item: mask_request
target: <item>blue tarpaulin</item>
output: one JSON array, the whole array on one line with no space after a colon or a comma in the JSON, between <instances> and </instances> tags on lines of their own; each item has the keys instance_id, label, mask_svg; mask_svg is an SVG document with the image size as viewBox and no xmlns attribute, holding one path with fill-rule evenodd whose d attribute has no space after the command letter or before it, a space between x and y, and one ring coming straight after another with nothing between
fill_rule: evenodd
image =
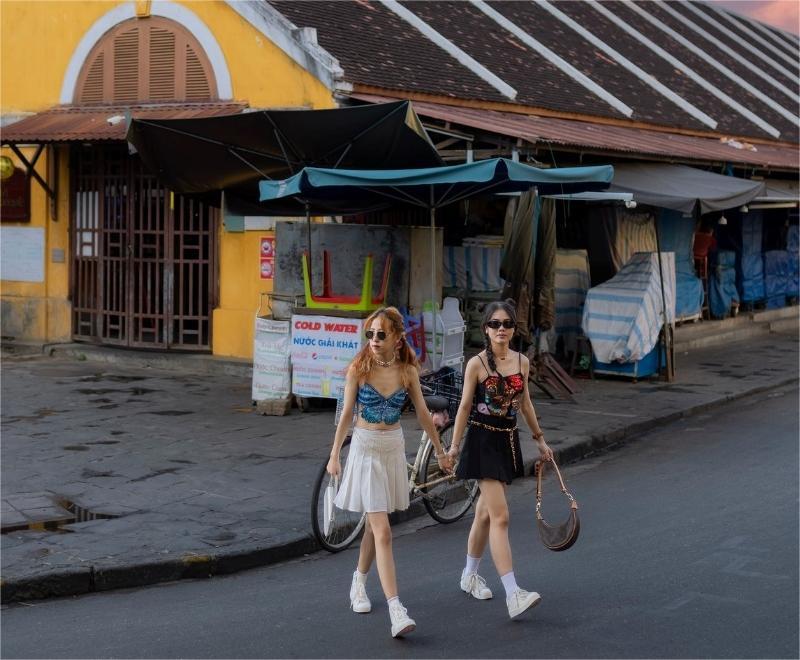
<instances>
[{"instance_id":1,"label":"blue tarpaulin","mask_svg":"<svg viewBox=\"0 0 800 660\"><path fill-rule=\"evenodd\" d=\"M709 305L710 313L713 318L725 318L729 312L734 301L739 302L739 295L736 286L736 273L735 269L736 255L735 251L720 250L712 254L709 272Z\"/></svg>"},{"instance_id":2,"label":"blue tarpaulin","mask_svg":"<svg viewBox=\"0 0 800 660\"><path fill-rule=\"evenodd\" d=\"M742 217L741 226L741 250L737 264L737 286L740 292L741 302L750 303L762 301L765 297L763 270L762 241L762 217L760 212L752 211Z\"/></svg>"},{"instance_id":3,"label":"blue tarpaulin","mask_svg":"<svg viewBox=\"0 0 800 660\"><path fill-rule=\"evenodd\" d=\"M662 209L658 219L659 232L662 252L675 252L676 288L676 317L678 321L696 317L700 315L703 301L703 289L701 280L696 276L693 258L694 218L684 218L680 212Z\"/></svg>"},{"instance_id":4,"label":"blue tarpaulin","mask_svg":"<svg viewBox=\"0 0 800 660\"><path fill-rule=\"evenodd\" d=\"M787 296L792 297L796 297L800 296L800 256L798 253L800 249L800 227L793 225L788 228L787 235L787 250L789 254L789 271L787 289Z\"/></svg>"},{"instance_id":5,"label":"blue tarpaulin","mask_svg":"<svg viewBox=\"0 0 800 660\"><path fill-rule=\"evenodd\" d=\"M784 307L786 303L786 297L789 286L789 252L785 250L773 250L764 252L764 276L766 303L767 310Z\"/></svg>"}]
</instances>

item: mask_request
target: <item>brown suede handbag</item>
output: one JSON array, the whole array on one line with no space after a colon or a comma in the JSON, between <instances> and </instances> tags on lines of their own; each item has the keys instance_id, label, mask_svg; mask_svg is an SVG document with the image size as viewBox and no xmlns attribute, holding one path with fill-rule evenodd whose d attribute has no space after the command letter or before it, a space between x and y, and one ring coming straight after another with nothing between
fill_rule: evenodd
<instances>
[{"instance_id":1,"label":"brown suede handbag","mask_svg":"<svg viewBox=\"0 0 800 660\"><path fill-rule=\"evenodd\" d=\"M552 461L540 461L537 476L536 505L536 514L538 530L542 541L547 548L553 551L564 551L571 547L577 540L580 530L580 520L578 514L578 504L574 498L567 489L557 465L554 460ZM542 482L544 470L548 462L552 464L560 483L561 490L570 502L570 513L566 520L558 525L551 525L543 517L541 512L542 492Z\"/></svg>"}]
</instances>

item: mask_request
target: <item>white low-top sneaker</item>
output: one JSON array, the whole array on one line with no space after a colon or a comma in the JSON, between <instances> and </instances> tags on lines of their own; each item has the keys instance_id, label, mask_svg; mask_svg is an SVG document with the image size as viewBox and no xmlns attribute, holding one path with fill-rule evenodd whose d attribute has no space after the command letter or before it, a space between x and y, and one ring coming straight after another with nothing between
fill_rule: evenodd
<instances>
[{"instance_id":1,"label":"white low-top sneaker","mask_svg":"<svg viewBox=\"0 0 800 660\"><path fill-rule=\"evenodd\" d=\"M513 594L506 599L509 615L513 619L528 609L537 606L541 601L541 596L536 592L529 592L517 587Z\"/></svg>"},{"instance_id":2,"label":"white low-top sneaker","mask_svg":"<svg viewBox=\"0 0 800 660\"><path fill-rule=\"evenodd\" d=\"M492 599L492 591L487 587L486 582L483 578L476 573L463 573L460 582L460 587L463 591L477 599L481 600Z\"/></svg>"},{"instance_id":3,"label":"white low-top sneaker","mask_svg":"<svg viewBox=\"0 0 800 660\"><path fill-rule=\"evenodd\" d=\"M393 602L389 607L389 611L391 623L391 631L392 637L401 637L406 634L410 633L415 630L416 625L414 620L409 617L406 608L398 601Z\"/></svg>"},{"instance_id":4,"label":"white low-top sneaker","mask_svg":"<svg viewBox=\"0 0 800 660\"><path fill-rule=\"evenodd\" d=\"M365 587L365 583L359 579L358 572L354 572L350 590L350 599L351 609L357 613L369 613L371 610L371 603L366 593Z\"/></svg>"}]
</instances>

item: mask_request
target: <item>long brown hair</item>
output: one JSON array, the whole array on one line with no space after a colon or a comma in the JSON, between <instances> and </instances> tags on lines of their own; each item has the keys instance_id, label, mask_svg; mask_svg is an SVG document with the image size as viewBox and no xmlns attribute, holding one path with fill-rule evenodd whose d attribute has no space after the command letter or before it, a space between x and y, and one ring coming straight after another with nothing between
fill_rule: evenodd
<instances>
[{"instance_id":1,"label":"long brown hair","mask_svg":"<svg viewBox=\"0 0 800 660\"><path fill-rule=\"evenodd\" d=\"M407 388L410 384L411 376L409 367L413 367L415 371L419 369L416 354L406 339L404 328L403 317L395 307L385 307L378 309L367 318L364 324L365 329L369 329L375 319L380 319L381 327L387 334L391 333L399 336L399 345L396 349L397 359L404 366L401 377L403 386ZM367 341L351 363L360 384L364 384L375 364L375 359Z\"/></svg>"}]
</instances>

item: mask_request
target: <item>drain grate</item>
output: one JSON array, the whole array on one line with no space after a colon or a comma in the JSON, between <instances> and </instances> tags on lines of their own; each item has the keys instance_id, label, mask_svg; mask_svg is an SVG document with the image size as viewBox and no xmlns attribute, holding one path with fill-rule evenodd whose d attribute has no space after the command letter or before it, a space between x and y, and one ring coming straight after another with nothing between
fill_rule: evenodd
<instances>
[{"instance_id":1,"label":"drain grate","mask_svg":"<svg viewBox=\"0 0 800 660\"><path fill-rule=\"evenodd\" d=\"M25 520L18 519L8 522L4 522L0 528L2 534L27 530L40 531L69 532L73 530L63 529L66 525L88 521L113 519L121 517L120 515L93 511L63 497L53 497L54 506L51 513L48 506L47 517L42 517L40 508L36 515L27 514L23 508L19 512Z\"/></svg>"}]
</instances>

